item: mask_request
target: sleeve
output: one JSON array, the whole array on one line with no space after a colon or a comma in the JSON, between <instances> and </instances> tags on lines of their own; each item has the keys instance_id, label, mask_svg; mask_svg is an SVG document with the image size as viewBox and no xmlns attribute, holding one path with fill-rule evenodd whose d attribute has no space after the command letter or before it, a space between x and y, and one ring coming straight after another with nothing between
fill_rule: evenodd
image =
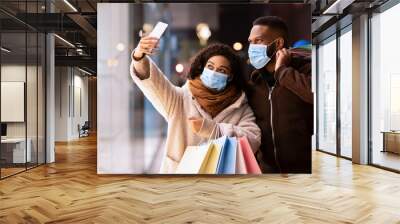
<instances>
[{"instance_id":1,"label":"sleeve","mask_svg":"<svg viewBox=\"0 0 400 224\"><path fill-rule=\"evenodd\" d=\"M304 101L309 104L313 104L313 95L311 85L311 69L306 69L310 71L309 74L307 74L301 73L292 67L289 67L284 65L280 67L279 67L277 71L275 73L275 77L278 82L283 86L287 88L298 96ZM310 65L306 66L310 67Z\"/></svg>"},{"instance_id":2,"label":"sleeve","mask_svg":"<svg viewBox=\"0 0 400 224\"><path fill-rule=\"evenodd\" d=\"M249 141L254 152L258 151L261 143L261 130L257 125L255 121L255 117L253 112L249 106L247 105L245 110L239 122L235 125L228 123L217 123L214 121L206 119L204 123L204 126L199 135L203 137L209 137L215 128L216 127L215 131L219 132L224 135L231 137L241 137L246 136Z\"/></svg>"},{"instance_id":3,"label":"sleeve","mask_svg":"<svg viewBox=\"0 0 400 224\"><path fill-rule=\"evenodd\" d=\"M132 60L130 67L130 73L133 80L146 97L152 104L161 115L168 121L170 117L174 114L177 108L181 104L182 98L182 93L180 88L173 85L166 77L163 73L151 59L150 57L146 56L149 61L149 74L148 78L140 79L137 75L134 65L134 63L139 63Z\"/></svg>"}]
</instances>

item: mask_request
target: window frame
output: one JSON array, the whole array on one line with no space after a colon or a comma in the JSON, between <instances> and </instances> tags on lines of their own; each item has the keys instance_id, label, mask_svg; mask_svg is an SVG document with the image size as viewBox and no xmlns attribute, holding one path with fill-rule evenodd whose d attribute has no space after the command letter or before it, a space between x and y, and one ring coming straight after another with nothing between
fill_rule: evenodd
<instances>
[{"instance_id":1,"label":"window frame","mask_svg":"<svg viewBox=\"0 0 400 224\"><path fill-rule=\"evenodd\" d=\"M367 113L368 119L368 157L367 159L368 165L379 168L385 170L397 173L400 173L400 168L399 170L386 166L379 164L373 162L373 156L374 150L373 144L372 115L373 117L372 109L373 105L372 98L373 91L372 84L372 75L373 77L372 71L373 67L372 66L372 49L373 45L372 40L373 42L372 33L372 20L375 14L380 14L400 4L400 0L389 0L381 5L373 9L368 11L368 30L367 34L368 42L368 66L367 70L368 84L368 109Z\"/></svg>"},{"instance_id":2,"label":"window frame","mask_svg":"<svg viewBox=\"0 0 400 224\"><path fill-rule=\"evenodd\" d=\"M341 71L340 62L340 37L348 32L352 32L352 22L345 17L342 21L337 22L342 22L346 24L342 27L337 27L336 31L327 36L322 39L320 39L316 45L316 52L315 56L316 60L316 93L316 121L316 150L320 152L326 153L334 156L348 160L352 160L352 158L342 155L341 150L341 129L340 106L341 101L340 92ZM331 41L336 41L336 76L336 149L335 153L330 152L326 150L320 148L319 137L320 130L319 129L319 108L320 110L319 103L320 105L318 94L319 96L319 85L320 81L319 76L319 52L320 44L325 42L329 42ZM336 27L336 24L332 25Z\"/></svg>"}]
</instances>

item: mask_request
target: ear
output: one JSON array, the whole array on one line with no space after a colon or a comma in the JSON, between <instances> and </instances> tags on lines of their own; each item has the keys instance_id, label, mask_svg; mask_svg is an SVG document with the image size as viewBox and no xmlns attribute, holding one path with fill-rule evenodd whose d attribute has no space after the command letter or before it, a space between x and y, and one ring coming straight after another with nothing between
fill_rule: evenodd
<instances>
[{"instance_id":1,"label":"ear","mask_svg":"<svg viewBox=\"0 0 400 224\"><path fill-rule=\"evenodd\" d=\"M279 50L283 48L284 48L285 44L285 42L284 38L280 37L279 36L276 40L276 49Z\"/></svg>"}]
</instances>

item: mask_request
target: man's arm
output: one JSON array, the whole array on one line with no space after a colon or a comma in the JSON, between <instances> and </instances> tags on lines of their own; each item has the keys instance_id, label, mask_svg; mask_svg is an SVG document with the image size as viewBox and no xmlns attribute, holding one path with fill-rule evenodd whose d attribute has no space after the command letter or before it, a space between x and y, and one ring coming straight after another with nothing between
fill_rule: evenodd
<instances>
[{"instance_id":1,"label":"man's arm","mask_svg":"<svg viewBox=\"0 0 400 224\"><path fill-rule=\"evenodd\" d=\"M283 86L287 88L297 95L298 96L304 101L308 103L313 104L313 95L311 85L311 75L307 74L301 73L295 69L294 68L284 65L279 67L277 71L275 73L275 77L278 82Z\"/></svg>"},{"instance_id":2,"label":"man's arm","mask_svg":"<svg viewBox=\"0 0 400 224\"><path fill-rule=\"evenodd\" d=\"M313 95L311 85L311 63L305 63L302 68L301 72L290 66L291 57L290 52L286 49L280 49L276 54L275 74L274 75L279 84L287 88L298 96L304 101L308 103L313 104Z\"/></svg>"}]
</instances>

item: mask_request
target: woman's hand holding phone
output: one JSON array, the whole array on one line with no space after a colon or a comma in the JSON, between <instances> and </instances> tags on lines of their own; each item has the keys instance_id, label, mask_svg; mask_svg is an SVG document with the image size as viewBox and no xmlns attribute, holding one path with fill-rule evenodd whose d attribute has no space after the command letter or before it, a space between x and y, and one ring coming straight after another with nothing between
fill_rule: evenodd
<instances>
[{"instance_id":1,"label":"woman's hand holding phone","mask_svg":"<svg viewBox=\"0 0 400 224\"><path fill-rule=\"evenodd\" d=\"M145 54L150 55L152 55L157 52L158 49L159 39L160 38L148 36L143 36L145 37L142 37L139 43L134 52L134 55L132 55L136 58L142 58Z\"/></svg>"},{"instance_id":2,"label":"woman's hand holding phone","mask_svg":"<svg viewBox=\"0 0 400 224\"><path fill-rule=\"evenodd\" d=\"M137 46L133 52L132 57L134 63L133 64L136 71L136 75L141 79L145 79L149 77L149 60L145 59L145 55L151 55L155 53L158 48L158 44L159 40L157 37L143 36L139 42L138 46Z\"/></svg>"}]
</instances>

